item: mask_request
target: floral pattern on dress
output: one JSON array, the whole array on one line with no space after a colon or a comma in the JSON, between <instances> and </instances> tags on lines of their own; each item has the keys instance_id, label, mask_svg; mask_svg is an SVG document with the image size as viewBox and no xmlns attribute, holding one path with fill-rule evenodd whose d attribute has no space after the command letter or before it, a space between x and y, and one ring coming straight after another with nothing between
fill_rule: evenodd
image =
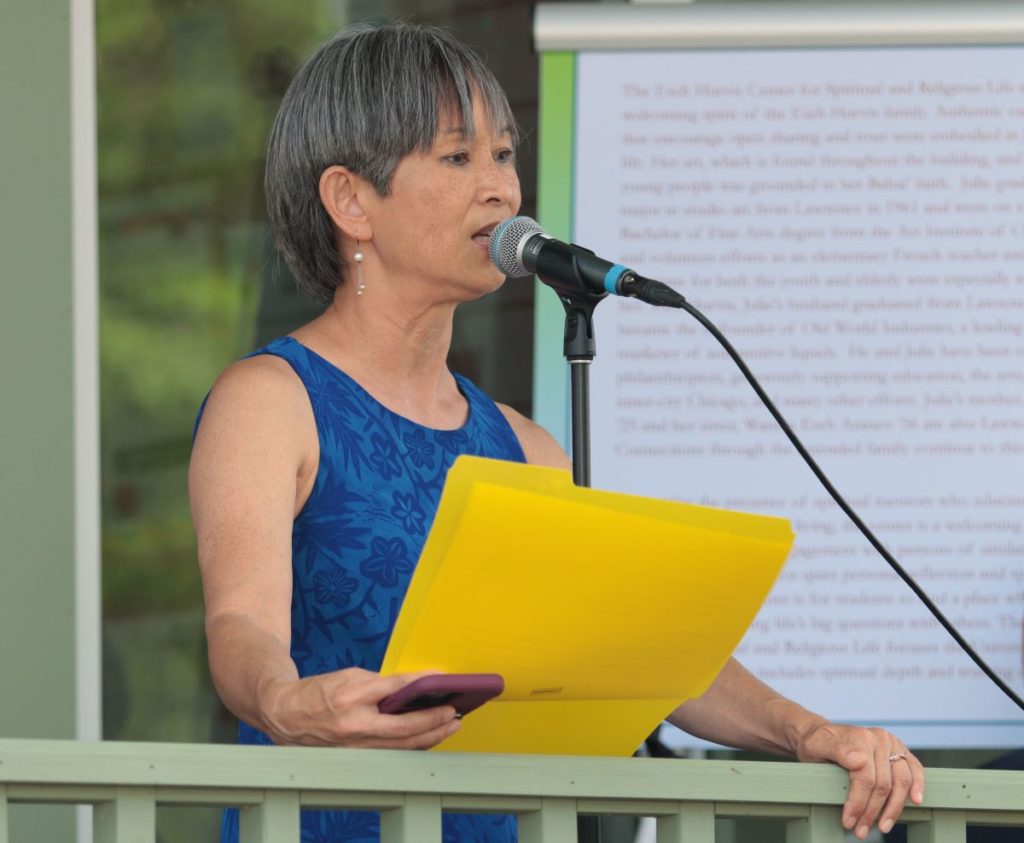
<instances>
[{"instance_id":1,"label":"floral pattern on dress","mask_svg":"<svg viewBox=\"0 0 1024 843\"><path fill-rule=\"evenodd\" d=\"M436 512L446 475L456 457L465 453L524 463L524 454L508 422L492 401L470 381L455 374L459 388L469 403L469 417L461 429L441 430L425 428L388 410L338 368L290 337L278 339L253 354L273 354L287 361L306 386L318 431L320 458L314 488L293 526L292 656L302 677L354 666L378 671L413 572ZM301 811L302 843L379 843L379 814L362 811ZM443 843L515 843L515 820L508 815L443 815ZM238 810L225 810L221 843L238 842ZM269 745L271 740L243 722L238 732L239 743Z\"/></svg>"}]
</instances>

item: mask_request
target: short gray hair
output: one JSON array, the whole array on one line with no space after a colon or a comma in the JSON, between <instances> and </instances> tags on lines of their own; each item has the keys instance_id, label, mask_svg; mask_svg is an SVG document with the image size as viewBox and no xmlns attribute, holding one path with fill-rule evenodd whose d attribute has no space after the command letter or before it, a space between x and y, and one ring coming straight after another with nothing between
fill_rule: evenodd
<instances>
[{"instance_id":1,"label":"short gray hair","mask_svg":"<svg viewBox=\"0 0 1024 843\"><path fill-rule=\"evenodd\" d=\"M269 138L265 183L268 211L275 238L301 290L320 302L329 303L345 269L336 246L333 225L319 199L319 178L332 165L341 164L366 179L381 197L388 195L394 170L402 158L414 151L425 152L432 147L442 116L461 115L463 129L469 139L474 136L473 97L479 96L491 125L500 131L508 129L515 144L519 137L508 101L499 83L480 57L443 30L402 22L380 25L360 24L347 28L317 50L300 69L284 96Z\"/></svg>"}]
</instances>

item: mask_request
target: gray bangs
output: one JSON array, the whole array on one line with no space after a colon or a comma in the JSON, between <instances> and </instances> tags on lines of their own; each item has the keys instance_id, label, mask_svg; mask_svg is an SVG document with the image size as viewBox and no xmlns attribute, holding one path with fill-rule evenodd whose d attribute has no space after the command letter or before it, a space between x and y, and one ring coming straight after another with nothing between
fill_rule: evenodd
<instances>
[{"instance_id":1,"label":"gray bangs","mask_svg":"<svg viewBox=\"0 0 1024 843\"><path fill-rule=\"evenodd\" d=\"M403 22L377 26L362 24L348 28L320 48L299 71L285 95L270 135L265 183L268 211L276 242L302 289L320 302L330 302L344 269L336 248L332 223L319 201L319 179L324 170L339 163L365 178L381 196L388 196L395 168L408 153L429 151L443 120L454 120L469 139L476 135L472 109L478 96L493 130L509 132L513 146L518 142L518 130L503 89L478 55L443 30Z\"/></svg>"},{"instance_id":2,"label":"gray bangs","mask_svg":"<svg viewBox=\"0 0 1024 843\"><path fill-rule=\"evenodd\" d=\"M430 150L443 119L457 119L468 138L475 135L473 115L474 97L479 95L490 123L498 131L508 130L516 141L514 119L504 93L490 71L478 57L442 30L405 25L365 31L366 51L374 57L352 68L355 100L347 114L339 108L336 113L338 137L348 137L353 140L347 165L371 182L382 197L389 193L391 176L400 159L414 151L425 152ZM374 121L370 126L352 125L358 114Z\"/></svg>"}]
</instances>

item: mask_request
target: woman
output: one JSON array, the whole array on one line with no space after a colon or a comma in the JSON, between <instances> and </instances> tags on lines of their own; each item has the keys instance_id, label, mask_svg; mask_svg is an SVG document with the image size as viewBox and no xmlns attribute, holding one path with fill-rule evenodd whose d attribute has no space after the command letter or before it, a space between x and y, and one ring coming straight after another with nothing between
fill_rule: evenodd
<instances>
[{"instance_id":1,"label":"woman","mask_svg":"<svg viewBox=\"0 0 1024 843\"><path fill-rule=\"evenodd\" d=\"M549 434L508 407L499 406L446 366L455 307L497 289L504 280L486 253L489 231L520 208L515 125L503 91L478 57L443 32L404 24L349 29L321 48L300 71L283 101L270 140L266 181L269 210L279 245L302 288L329 306L319 318L230 367L216 382L198 426L190 473L190 488L206 601L206 626L212 675L224 703L240 718L240 742L418 749L433 747L460 727L450 706L399 715L378 714L377 702L417 677L376 674L451 462L460 452L567 468L568 459ZM680 707L669 719L687 731L720 743L837 763L850 771L851 786L843 823L863 838L876 820L884 832L898 816L909 792L915 803L923 797L923 769L902 743L888 732L834 725L772 692L732 661L705 695ZM310 812L303 816L303 840L377 840L377 816L352 812ZM446 816L446 840L514 841L511 818ZM224 839L237 837L237 815L228 814Z\"/></svg>"}]
</instances>

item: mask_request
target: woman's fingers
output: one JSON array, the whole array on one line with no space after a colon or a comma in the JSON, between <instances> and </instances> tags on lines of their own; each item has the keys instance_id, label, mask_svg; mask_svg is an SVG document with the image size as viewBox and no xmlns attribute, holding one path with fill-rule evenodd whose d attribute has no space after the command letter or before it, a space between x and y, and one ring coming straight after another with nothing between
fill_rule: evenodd
<instances>
[{"instance_id":1,"label":"woman's fingers","mask_svg":"<svg viewBox=\"0 0 1024 843\"><path fill-rule=\"evenodd\" d=\"M924 768L912 753L894 736L882 729L871 729L823 723L804 737L798 752L802 761L832 761L848 771L850 780L849 796L843 808L842 825L863 840L877 821L882 832L888 832L898 819L908 798L918 805L924 798Z\"/></svg>"},{"instance_id":2,"label":"woman's fingers","mask_svg":"<svg viewBox=\"0 0 1024 843\"><path fill-rule=\"evenodd\" d=\"M857 838L864 840L892 794L893 788L892 771L888 762L888 741L876 741L868 759L856 776L851 771L851 797L855 778L862 797L866 795L864 807L859 816L855 817L852 827Z\"/></svg>"},{"instance_id":3,"label":"woman's fingers","mask_svg":"<svg viewBox=\"0 0 1024 843\"><path fill-rule=\"evenodd\" d=\"M374 748L419 750L432 748L458 731L461 727L461 721L454 718L426 731L420 731L415 727L410 734L404 736L368 738L364 741L351 744L352 748ZM401 719L411 715L384 715L396 719Z\"/></svg>"},{"instance_id":4,"label":"woman's fingers","mask_svg":"<svg viewBox=\"0 0 1024 843\"><path fill-rule=\"evenodd\" d=\"M333 715L333 734L328 742L341 746L362 747L422 748L435 745L456 730L451 724L456 721L456 710L450 706L439 706L398 715L380 713L378 706L380 701L420 678L435 673L430 671L383 677L365 670L349 669L326 675L334 679L334 686L323 690L330 698L329 706Z\"/></svg>"},{"instance_id":5,"label":"woman's fingers","mask_svg":"<svg viewBox=\"0 0 1024 843\"><path fill-rule=\"evenodd\" d=\"M919 805L923 798L924 768L912 753L903 746L889 757L892 780L892 790L878 822L879 829L884 833L889 833L900 815L909 795L910 800Z\"/></svg>"}]
</instances>

